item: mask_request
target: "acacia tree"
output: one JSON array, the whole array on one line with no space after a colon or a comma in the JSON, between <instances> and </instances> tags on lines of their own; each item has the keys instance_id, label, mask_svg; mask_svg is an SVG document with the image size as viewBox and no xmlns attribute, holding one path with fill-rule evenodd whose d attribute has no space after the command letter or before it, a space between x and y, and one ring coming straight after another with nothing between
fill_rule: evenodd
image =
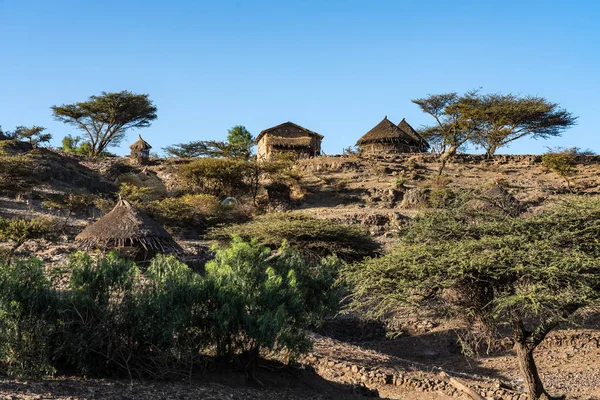
<instances>
[{"instance_id":1,"label":"acacia tree","mask_svg":"<svg viewBox=\"0 0 600 400\"><path fill-rule=\"evenodd\" d=\"M33 147L37 147L41 143L48 143L52 138L52 134L43 132L47 129L45 127L39 126L26 127L24 126L17 126L14 131L8 133L9 136L19 140L28 141Z\"/></svg>"},{"instance_id":2,"label":"acacia tree","mask_svg":"<svg viewBox=\"0 0 600 400\"><path fill-rule=\"evenodd\" d=\"M567 111L560 108L558 104L549 102L546 98L533 96L519 97L514 95L489 94L474 96L468 101L462 101L456 104L462 118L471 121L471 125L477 127L477 131L472 140L474 144L483 147L486 151L486 156L491 157L497 149L508 144L513 141L527 136L537 139L546 139L550 137L560 136L562 132L575 124L577 118Z\"/></svg>"},{"instance_id":3,"label":"acacia tree","mask_svg":"<svg viewBox=\"0 0 600 400\"><path fill-rule=\"evenodd\" d=\"M419 106L424 113L428 114L434 118L435 124L426 127L420 132L423 137L431 143L433 150L442 155L442 161L455 155L459 148L471 140L476 130L474 126L467 120L461 117L461 109L457 106L460 102L464 102L477 95L477 91L472 91L460 97L456 92L433 95L428 95L427 97L410 100Z\"/></svg>"},{"instance_id":4,"label":"acacia tree","mask_svg":"<svg viewBox=\"0 0 600 400\"><path fill-rule=\"evenodd\" d=\"M127 130L134 128L141 128L150 126L153 120L157 119L156 108L147 94L135 94L128 91L106 93L102 92L99 96L90 96L88 101L51 107L56 120L74 126L82 131L90 146L90 156L99 156L107 147L116 146L124 139Z\"/></svg>"},{"instance_id":5,"label":"acacia tree","mask_svg":"<svg viewBox=\"0 0 600 400\"><path fill-rule=\"evenodd\" d=\"M585 310L599 303L600 297L600 248L596 245L600 232L600 198L573 200L545 213L519 219L473 218L450 211L428 214L418 218L405 231L402 244L385 256L347 267L343 274L352 286L353 305L370 315L380 317L407 307L419 310L445 311L448 317L461 319L469 329L484 326L491 340L496 339L495 330L501 324L510 324L518 361L529 399L536 400L546 394L533 355L534 350L553 329L571 322Z\"/></svg>"},{"instance_id":6,"label":"acacia tree","mask_svg":"<svg viewBox=\"0 0 600 400\"><path fill-rule=\"evenodd\" d=\"M250 132L243 126L237 125L228 130L227 141L221 141L210 140L202 141L194 141L187 143L182 143L162 148L171 156L183 158L208 157L217 158L228 158L247 161L252 157L252 148L254 145L254 139Z\"/></svg>"}]
</instances>

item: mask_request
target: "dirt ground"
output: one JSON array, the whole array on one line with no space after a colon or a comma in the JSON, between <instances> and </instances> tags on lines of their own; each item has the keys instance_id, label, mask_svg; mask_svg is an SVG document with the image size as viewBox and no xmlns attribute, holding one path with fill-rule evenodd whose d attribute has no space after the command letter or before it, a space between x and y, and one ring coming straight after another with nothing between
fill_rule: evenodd
<instances>
[{"instance_id":1,"label":"dirt ground","mask_svg":"<svg viewBox=\"0 0 600 400\"><path fill-rule=\"evenodd\" d=\"M394 182L399 177L404 178L403 191L428 185L440 165L428 154L386 159L360 160L354 157L325 157L304 161L297 166L302 174L300 193L295 196L294 211L329 220L365 225L386 247L395 243L394 231L422 210L418 208L404 207L401 198L393 199ZM60 377L40 381L0 378L0 399L193 399L346 399L361 398L360 391L351 380L333 371L316 375L310 372L283 380L265 380L265 387L247 385L243 378L235 377L228 379L199 378L191 384L184 382L137 382ZM454 331L442 326L433 326L418 334L401 336L392 340L376 335L335 339L321 335L314 335L314 355L366 367L384 368L417 377L434 377L442 369L474 385L494 385L497 381L519 390L522 381L511 349L469 359L460 354ZM525 206L526 212L533 212L568 195L564 180L542 167L537 156L495 157L491 162L475 157L466 156L448 164L445 171L450 189L477 190L498 182ZM567 398L585 400L600 399L600 331L591 327L553 332L535 354L542 378L549 392L556 395L565 394ZM35 254L47 261L58 262L75 248L72 239L86 224L99 216L94 209L91 215L75 215L71 217L68 230L62 243L28 242L21 248L22 253ZM0 216L10 217L52 216L64 219L63 213L43 208L40 200L2 195L0 199ZM579 174L570 182L578 194L600 194L600 157L581 159L577 167ZM376 387L381 398L425 400L449 399L448 395L438 392L422 392L392 385L380 385ZM57 178L36 190L50 193L70 191L74 188L66 184L73 176L66 175L65 182L56 185ZM167 188L172 185L160 166L154 169ZM91 169L77 174L85 177L96 172L97 166L89 165ZM186 249L199 245L201 241L186 241Z\"/></svg>"}]
</instances>

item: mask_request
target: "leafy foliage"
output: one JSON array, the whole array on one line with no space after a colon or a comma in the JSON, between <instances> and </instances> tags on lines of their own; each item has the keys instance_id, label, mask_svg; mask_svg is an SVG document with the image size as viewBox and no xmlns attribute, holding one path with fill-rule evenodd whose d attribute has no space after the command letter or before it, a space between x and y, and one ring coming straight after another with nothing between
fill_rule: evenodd
<instances>
[{"instance_id":1,"label":"leafy foliage","mask_svg":"<svg viewBox=\"0 0 600 400\"><path fill-rule=\"evenodd\" d=\"M216 195L233 195L237 193L243 193L247 188L246 180L247 164L245 161L234 160L223 158L201 158L184 165L177 170L178 177L185 186L201 192Z\"/></svg>"},{"instance_id":2,"label":"leafy foliage","mask_svg":"<svg viewBox=\"0 0 600 400\"><path fill-rule=\"evenodd\" d=\"M0 366L12 375L47 375L59 370L77 371L86 375L126 374L130 377L162 377L172 372L188 371L211 353L221 357L243 356L254 362L260 350L286 350L293 355L308 349L309 343L306 330L311 324L319 323L327 313L335 312L339 299L339 292L335 285L339 262L334 258L325 259L317 266L309 267L303 259L284 246L274 257L266 247L235 239L230 248L217 251L215 259L208 264L204 276L195 273L174 258L160 255L153 260L143 277L135 264L118 258L114 252L97 259L81 252L71 256L65 269L72 271L67 284L47 278L42 264L35 259L17 261L11 265L0 264Z\"/></svg>"},{"instance_id":3,"label":"leafy foliage","mask_svg":"<svg viewBox=\"0 0 600 400\"><path fill-rule=\"evenodd\" d=\"M388 255L348 267L344 275L353 286L354 306L372 315L381 316L407 306L416 308L447 312L449 316L465 320L470 328L479 325L492 335L497 324L508 323L512 327L526 384L531 396L540 396L544 391L533 360L533 350L551 330L562 324L571 322L579 311L600 301L600 251L597 245L600 232L600 200L594 198L572 200L548 212L525 218L511 219L479 215L475 219L450 211L430 213L418 218L404 231L403 242Z\"/></svg>"},{"instance_id":4,"label":"leafy foliage","mask_svg":"<svg viewBox=\"0 0 600 400\"><path fill-rule=\"evenodd\" d=\"M91 147L90 143L85 141L79 136L74 137L70 135L66 135L62 140L62 150L68 153L80 155L84 156L91 155Z\"/></svg>"},{"instance_id":5,"label":"leafy foliage","mask_svg":"<svg viewBox=\"0 0 600 400\"><path fill-rule=\"evenodd\" d=\"M45 127L39 126L26 127L24 126L17 126L14 131L10 132L6 132L6 136L30 143L34 147L38 147L39 144L49 142L52 138L52 134L43 132L47 129Z\"/></svg>"},{"instance_id":6,"label":"leafy foliage","mask_svg":"<svg viewBox=\"0 0 600 400\"><path fill-rule=\"evenodd\" d=\"M379 245L364 228L358 226L339 224L295 214L265 214L246 224L222 227L214 230L208 235L212 239L227 240L238 235L245 239L254 238L273 249L282 245L284 241L288 243L290 247L314 259L336 254L343 261L354 261L377 254L379 250Z\"/></svg>"},{"instance_id":7,"label":"leafy foliage","mask_svg":"<svg viewBox=\"0 0 600 400\"><path fill-rule=\"evenodd\" d=\"M118 145L124 138L127 130L134 128L141 128L150 126L152 121L157 118L155 107L147 94L135 94L128 91L106 93L102 92L99 96L91 95L88 101L51 107L55 118L59 121L63 122L83 131L86 141L90 145L89 155L98 156L108 147Z\"/></svg>"},{"instance_id":8,"label":"leafy foliage","mask_svg":"<svg viewBox=\"0 0 600 400\"><path fill-rule=\"evenodd\" d=\"M577 174L576 161L578 151L576 147L570 149L560 149L550 150L542 156L542 165L555 173L564 179L569 190L571 190L571 182L570 178Z\"/></svg>"},{"instance_id":9,"label":"leafy foliage","mask_svg":"<svg viewBox=\"0 0 600 400\"><path fill-rule=\"evenodd\" d=\"M254 139L249 131L244 126L238 125L228 130L227 142L210 140L206 141L194 141L187 143L181 143L164 148L168 155L181 158L209 157L214 158L228 158L240 160L249 161L252 155L252 148L254 145Z\"/></svg>"},{"instance_id":10,"label":"leafy foliage","mask_svg":"<svg viewBox=\"0 0 600 400\"><path fill-rule=\"evenodd\" d=\"M487 157L493 155L497 149L523 137L546 138L559 135L566 129L574 125L577 118L570 113L544 98L532 96L521 97L511 94L482 94L475 89L463 95L452 93L434 95L412 100L421 110L434 118L435 124L422 130L422 135L432 143L439 153L443 153L445 158L452 156L464 145L468 143L485 148Z\"/></svg>"},{"instance_id":11,"label":"leafy foliage","mask_svg":"<svg viewBox=\"0 0 600 400\"><path fill-rule=\"evenodd\" d=\"M35 174L33 173L34 163L32 159L26 155L17 155L3 154L0 150L0 190L7 190L20 191L30 188L35 183L37 178Z\"/></svg>"},{"instance_id":12,"label":"leafy foliage","mask_svg":"<svg viewBox=\"0 0 600 400\"><path fill-rule=\"evenodd\" d=\"M8 219L0 217L0 241L9 241L13 242L13 250L21 246L27 240L52 237L54 234L54 222L48 218L34 218L29 220L18 218L10 218Z\"/></svg>"}]
</instances>

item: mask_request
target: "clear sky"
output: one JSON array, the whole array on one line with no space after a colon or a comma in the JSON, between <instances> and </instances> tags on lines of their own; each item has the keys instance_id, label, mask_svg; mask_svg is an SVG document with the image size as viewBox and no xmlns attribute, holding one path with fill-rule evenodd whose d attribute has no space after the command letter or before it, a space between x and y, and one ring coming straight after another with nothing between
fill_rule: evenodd
<instances>
[{"instance_id":1,"label":"clear sky","mask_svg":"<svg viewBox=\"0 0 600 400\"><path fill-rule=\"evenodd\" d=\"M544 141L520 140L499 153L541 153L548 146L578 146L600 152L598 120L600 111L600 2L595 0L565 1L502 1L252 0L97 0L0 0L0 124L4 130L11 130L17 125L43 125L55 136L55 146L65 134L78 134L73 128L52 120L51 105L82 101L102 91L129 90L138 93L148 93L158 108L158 118L151 127L139 131L157 150L169 144L206 139L223 139L231 125L244 125L255 135L264 129L289 120L325 135L323 150L329 154L339 153L386 116L397 123L404 117L416 128L431 121L409 100L429 94L483 87L483 91L541 95L579 116L578 125L560 137ZM138 133L132 131L117 153L125 154Z\"/></svg>"}]
</instances>

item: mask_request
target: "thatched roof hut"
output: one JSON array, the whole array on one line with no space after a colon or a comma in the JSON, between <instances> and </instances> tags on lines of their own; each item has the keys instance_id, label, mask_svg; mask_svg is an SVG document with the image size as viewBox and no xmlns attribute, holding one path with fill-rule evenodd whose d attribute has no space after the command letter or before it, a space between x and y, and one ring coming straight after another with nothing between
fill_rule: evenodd
<instances>
[{"instance_id":1,"label":"thatched roof hut","mask_svg":"<svg viewBox=\"0 0 600 400\"><path fill-rule=\"evenodd\" d=\"M357 141L357 145L362 153L369 153L373 154L382 153L416 153L425 151L428 146L424 147L426 143L410 125L404 120L398 125L391 122L386 116L382 121L364 135Z\"/></svg>"},{"instance_id":2,"label":"thatched roof hut","mask_svg":"<svg viewBox=\"0 0 600 400\"><path fill-rule=\"evenodd\" d=\"M183 255L183 250L166 230L162 226L129 202L121 199L110 212L92 224L88 226L76 237L76 241L80 242L80 248L88 250L95 249L110 250L128 247L137 249L146 255L157 253L173 253L179 255Z\"/></svg>"},{"instance_id":3,"label":"thatched roof hut","mask_svg":"<svg viewBox=\"0 0 600 400\"><path fill-rule=\"evenodd\" d=\"M428 143L410 124L403 118L401 122L397 125L400 129L411 136L419 145L421 150L419 151L424 152L428 151L430 147Z\"/></svg>"},{"instance_id":4,"label":"thatched roof hut","mask_svg":"<svg viewBox=\"0 0 600 400\"><path fill-rule=\"evenodd\" d=\"M131 151L131 157L136 161L141 164L145 163L149 160L150 150L153 147L140 136L142 135L138 135L138 140L129 146Z\"/></svg>"},{"instance_id":5,"label":"thatched roof hut","mask_svg":"<svg viewBox=\"0 0 600 400\"><path fill-rule=\"evenodd\" d=\"M263 130L257 137L255 141L257 145L257 155L259 159L267 159L278 153L291 152L296 154L300 157L312 157L320 155L323 136L289 121L274 127Z\"/></svg>"}]
</instances>

